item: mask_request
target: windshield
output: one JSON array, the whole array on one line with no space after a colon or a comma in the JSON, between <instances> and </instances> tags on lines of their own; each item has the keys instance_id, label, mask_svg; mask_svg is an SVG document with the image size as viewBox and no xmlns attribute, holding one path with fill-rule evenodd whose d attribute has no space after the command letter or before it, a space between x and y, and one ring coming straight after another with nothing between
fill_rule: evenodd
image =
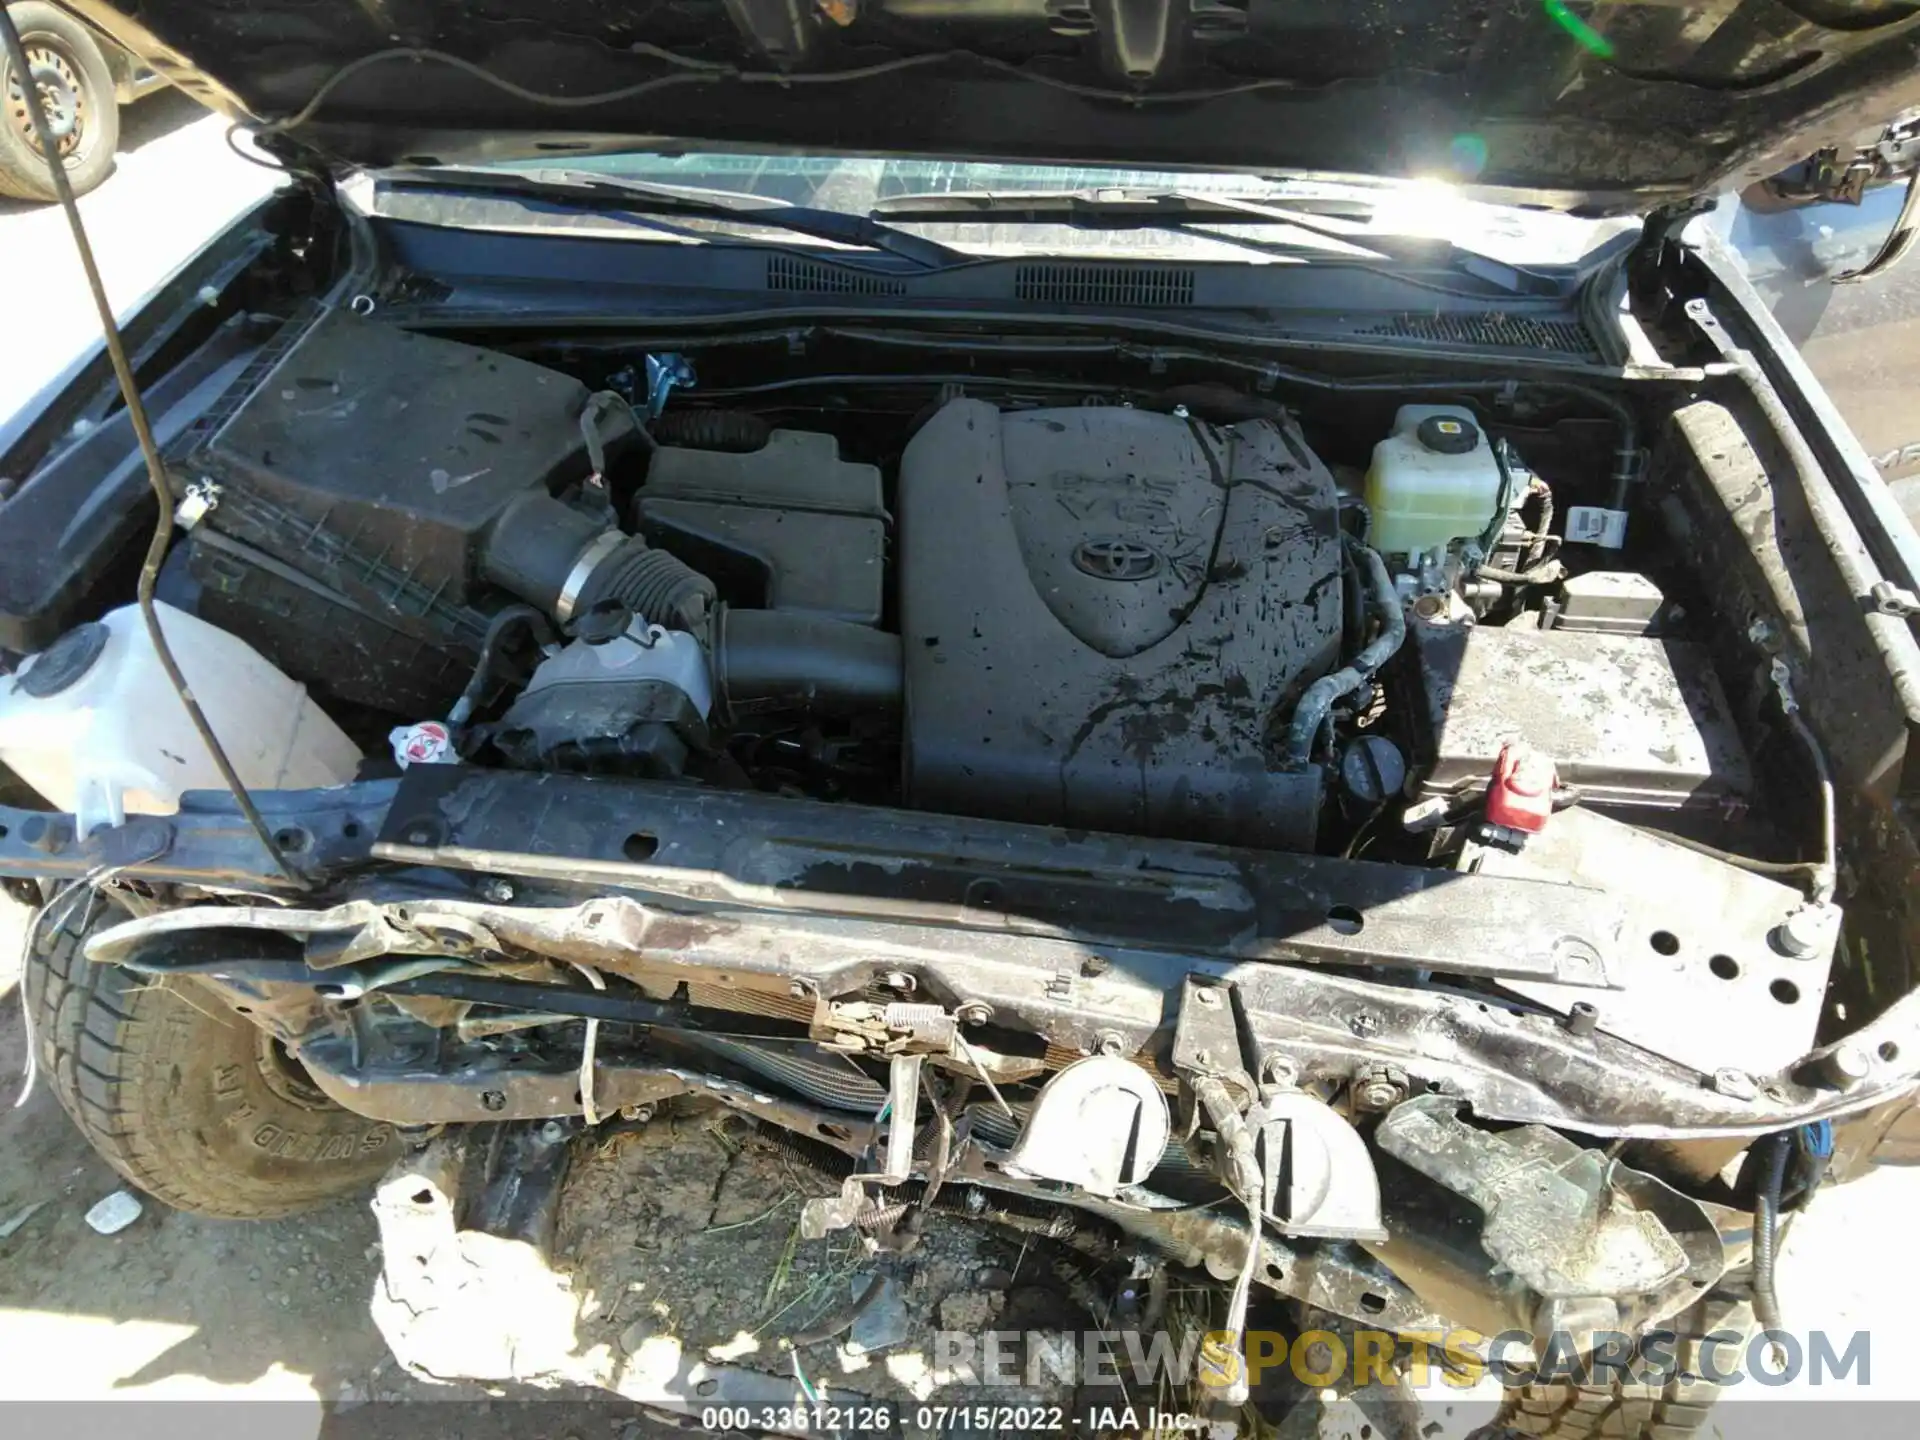
<instances>
[{"instance_id":1,"label":"windshield","mask_svg":"<svg viewBox=\"0 0 1920 1440\"><path fill-rule=\"evenodd\" d=\"M1513 264L1571 265L1635 222L1629 219L1598 221L1475 201L1445 183L1430 181L1385 182L1305 175L1276 177L1231 173L947 161L853 156L625 152L592 156L573 153L500 163L497 168L535 174L545 171L601 174L626 180L760 198L767 201L863 216L882 203L912 196L1120 191L1232 197L1281 204L1313 202L1316 233L1268 223L1238 225L1213 219L1177 231L1148 225L1092 229L1034 221L889 218L888 223L973 254L1087 253L1229 259L1257 263L1288 263L1285 254L1260 255L1233 241L1252 240L1333 253L1365 246L1369 234L1454 240ZM656 226L639 231L602 215L592 227L649 238L670 238L670 232ZM683 238L705 228L696 222L675 228Z\"/></svg>"}]
</instances>

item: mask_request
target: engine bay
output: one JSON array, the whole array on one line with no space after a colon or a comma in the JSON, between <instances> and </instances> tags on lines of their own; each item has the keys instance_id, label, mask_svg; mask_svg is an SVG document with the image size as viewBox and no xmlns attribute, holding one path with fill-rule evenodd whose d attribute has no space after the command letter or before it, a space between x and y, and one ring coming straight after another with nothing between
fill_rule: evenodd
<instances>
[{"instance_id":1,"label":"engine bay","mask_svg":"<svg viewBox=\"0 0 1920 1440\"><path fill-rule=\"evenodd\" d=\"M1217 385L1174 387L1140 404L1091 386L1075 403L977 398L952 385L901 413L714 405L680 354L575 375L496 349L333 313L287 326L175 446L191 533L162 593L243 640L330 705L369 753L389 726L453 718L465 757L542 768L694 779L1131 834L1310 851L1405 775L1426 799L1484 782L1508 739L1545 751L1594 804L1740 820L1751 798L1752 770L1707 648L1674 623L1686 609L1609 551L1551 532L1555 491L1506 440L1481 433L1474 405L1402 405L1388 434L1341 433L1339 474L1309 443L1301 411ZM653 626L698 647L699 683L647 669ZM615 691L666 684L679 698L647 717L590 690L594 674ZM1353 670L1348 662L1404 607L1407 636ZM566 719L526 709L564 679ZM1385 591L1359 556L1370 548L1387 567Z\"/></svg>"},{"instance_id":2,"label":"engine bay","mask_svg":"<svg viewBox=\"0 0 1920 1440\"><path fill-rule=\"evenodd\" d=\"M152 615L127 602L133 492L84 479L112 424L54 451L0 525L74 503L58 547L0 551L0 634L14 677L0 697L0 757L31 803L0 811L0 870L54 908L99 884L119 907L84 939L88 964L138 981L204 989L350 1120L410 1135L451 1132L392 1173L401 1189L469 1134L644 1123L667 1103L717 1106L800 1149L841 1191L805 1200L796 1233L910 1248L915 1194L1071 1221L1233 1284L1232 1331L1257 1285L1364 1325L1639 1331L1678 1314L1737 1269L1760 1159L1778 1139L1905 1095L1911 1023L1856 958L1895 933L1835 776L1863 762L1806 724L1796 626L1749 507L1763 461L1716 403L1495 360L1359 373L1256 365L1226 348L1155 352L944 323L635 337L565 326L434 328L312 303L215 324L154 388L172 503L152 568ZM181 711L146 620L166 642L244 783L225 789ZM1508 1251L1494 1214L1524 1215L1554 1242Z\"/></svg>"},{"instance_id":3,"label":"engine bay","mask_svg":"<svg viewBox=\"0 0 1920 1440\"><path fill-rule=\"evenodd\" d=\"M1632 888L1624 929L1643 938L1562 936L1545 967L1495 981L1502 989L1688 1064L1732 1053L1670 1018L1696 1000L1735 1007L1743 1067L1768 1072L1813 1043L1838 923L1829 863L1804 859L1806 752L1761 715L1771 699L1763 676L1722 685L1726 648L1660 539L1618 544L1638 452L1632 422L1576 385L1486 396L1484 380L1369 383L1318 407L1196 378L1148 390L1098 379L930 384L877 372L820 405L798 403L740 359L561 342L487 345L313 308L282 325L172 445L184 538L161 575L160 599L242 641L309 692L364 756L363 779L430 762L646 780L1252 850L1340 856L1599 887L1648 865L1683 882ZM1331 901L1319 924L1354 930L1380 919ZM1580 988L1596 979L1631 993L1596 1010ZM1790 778L1757 787L1755 747Z\"/></svg>"}]
</instances>

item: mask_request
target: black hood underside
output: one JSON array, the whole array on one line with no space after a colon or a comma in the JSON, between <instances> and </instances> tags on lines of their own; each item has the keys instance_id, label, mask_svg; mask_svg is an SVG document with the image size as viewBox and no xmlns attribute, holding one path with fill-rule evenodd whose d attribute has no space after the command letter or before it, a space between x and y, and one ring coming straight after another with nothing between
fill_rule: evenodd
<instances>
[{"instance_id":1,"label":"black hood underside","mask_svg":"<svg viewBox=\"0 0 1920 1440\"><path fill-rule=\"evenodd\" d=\"M69 0L68 7L117 38L167 78L236 119L269 127L273 147L339 168L624 149L753 149L1448 178L1502 198L1588 213L1635 212L1744 185L1920 103L1920 6L1888 0L1482 0L635 0Z\"/></svg>"}]
</instances>

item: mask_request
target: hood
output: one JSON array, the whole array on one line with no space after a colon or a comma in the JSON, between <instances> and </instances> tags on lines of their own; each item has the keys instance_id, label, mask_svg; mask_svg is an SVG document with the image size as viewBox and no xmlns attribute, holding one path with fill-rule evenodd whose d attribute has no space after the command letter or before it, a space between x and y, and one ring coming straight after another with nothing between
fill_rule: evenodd
<instances>
[{"instance_id":1,"label":"hood","mask_svg":"<svg viewBox=\"0 0 1920 1440\"><path fill-rule=\"evenodd\" d=\"M1920 104L1920 6L1906 0L1160 0L356 0L68 0L68 7L213 108L268 132L266 143L291 160L337 169L617 150L757 149L1122 166L1447 178L1490 198L1593 214L1639 212L1741 187L1827 146L1849 151L1895 113Z\"/></svg>"}]
</instances>

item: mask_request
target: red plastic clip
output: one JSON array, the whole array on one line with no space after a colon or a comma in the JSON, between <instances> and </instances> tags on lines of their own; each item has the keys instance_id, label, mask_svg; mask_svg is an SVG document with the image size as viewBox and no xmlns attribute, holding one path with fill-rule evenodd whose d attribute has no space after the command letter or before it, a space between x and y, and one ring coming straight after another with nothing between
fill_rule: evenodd
<instances>
[{"instance_id":1,"label":"red plastic clip","mask_svg":"<svg viewBox=\"0 0 1920 1440\"><path fill-rule=\"evenodd\" d=\"M1489 823L1525 833L1536 833L1544 829L1550 816L1557 773L1552 757L1522 742L1510 741L1504 745L1495 763L1486 798L1486 817Z\"/></svg>"}]
</instances>

